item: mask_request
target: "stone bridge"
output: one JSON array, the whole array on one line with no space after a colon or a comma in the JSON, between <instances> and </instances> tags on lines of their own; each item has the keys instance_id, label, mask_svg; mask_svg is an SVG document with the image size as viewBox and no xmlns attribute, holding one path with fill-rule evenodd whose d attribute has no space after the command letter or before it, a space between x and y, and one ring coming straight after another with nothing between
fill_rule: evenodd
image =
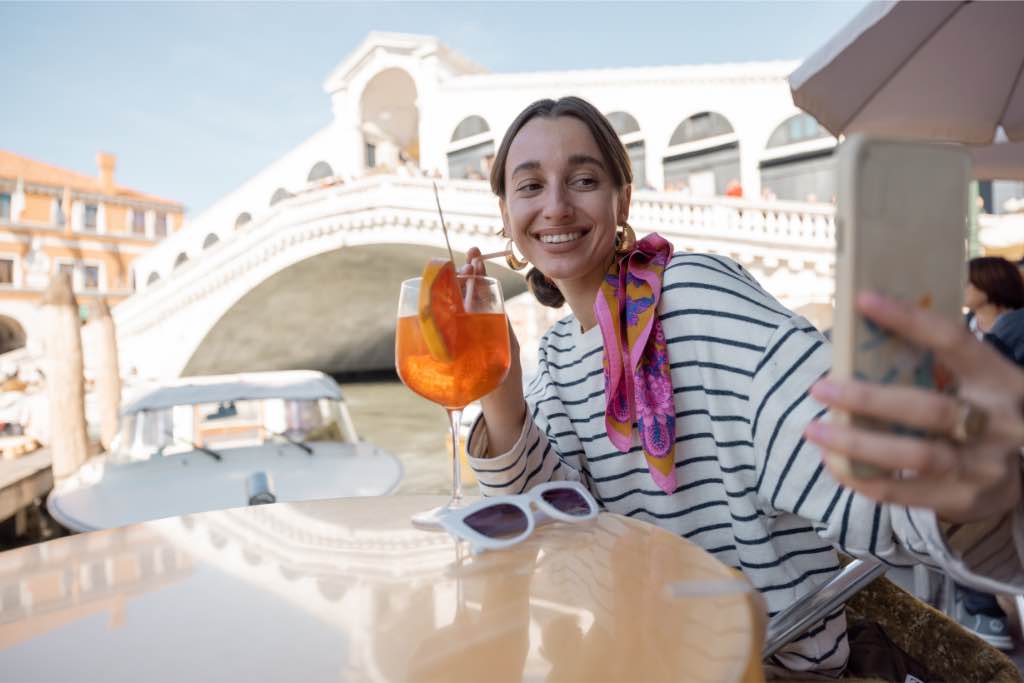
<instances>
[{"instance_id":1,"label":"stone bridge","mask_svg":"<svg viewBox=\"0 0 1024 683\"><path fill-rule=\"evenodd\" d=\"M400 281L418 275L426 258L446 253L430 179L373 174L350 183L327 185L284 199L217 243L204 243L204 230L185 228L140 260L136 275L141 290L114 310L123 370L154 378L248 370L311 368L337 373L393 368L394 320ZM691 199L677 194L635 191L630 219L639 234L658 230L681 250L721 254L739 261L782 302L825 325L833 288L833 227L831 206L783 202L754 202L731 198ZM492 252L502 248L497 202L483 181L437 181L453 248L462 253L473 245ZM492 266L510 300L525 289L520 275ZM535 307L518 303L513 322ZM525 348L536 340L522 339Z\"/></svg>"}]
</instances>

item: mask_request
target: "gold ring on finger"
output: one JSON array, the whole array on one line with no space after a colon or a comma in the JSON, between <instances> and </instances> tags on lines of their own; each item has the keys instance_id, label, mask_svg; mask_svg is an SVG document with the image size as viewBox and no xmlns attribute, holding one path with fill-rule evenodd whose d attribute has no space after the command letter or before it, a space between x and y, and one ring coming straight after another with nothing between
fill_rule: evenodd
<instances>
[{"instance_id":1,"label":"gold ring on finger","mask_svg":"<svg viewBox=\"0 0 1024 683\"><path fill-rule=\"evenodd\" d=\"M957 420L952 433L953 441L962 445L977 441L984 433L989 423L989 414L984 408L964 399L957 399L959 411Z\"/></svg>"}]
</instances>

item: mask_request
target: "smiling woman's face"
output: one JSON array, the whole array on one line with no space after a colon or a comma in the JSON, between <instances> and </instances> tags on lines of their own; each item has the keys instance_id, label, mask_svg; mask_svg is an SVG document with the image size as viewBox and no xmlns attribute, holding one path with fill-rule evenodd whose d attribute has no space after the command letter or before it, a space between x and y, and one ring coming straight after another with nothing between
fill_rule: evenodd
<instances>
[{"instance_id":1,"label":"smiling woman's face","mask_svg":"<svg viewBox=\"0 0 1024 683\"><path fill-rule=\"evenodd\" d=\"M585 123L571 116L554 118L534 118L522 127L511 144L506 162L506 196L499 201L506 230L526 258L560 287L598 287L611 261L617 227L628 219L630 187L616 188L600 149Z\"/></svg>"}]
</instances>

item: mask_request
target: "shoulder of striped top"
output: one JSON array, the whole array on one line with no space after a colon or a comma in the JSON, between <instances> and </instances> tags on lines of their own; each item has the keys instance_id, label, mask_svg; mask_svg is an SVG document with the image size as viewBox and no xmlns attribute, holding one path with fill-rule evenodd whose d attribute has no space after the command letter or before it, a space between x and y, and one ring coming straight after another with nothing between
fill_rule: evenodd
<instances>
[{"instance_id":1,"label":"shoulder of striped top","mask_svg":"<svg viewBox=\"0 0 1024 683\"><path fill-rule=\"evenodd\" d=\"M683 307L687 306L682 301L701 301L703 306L709 306L721 311L727 311L737 315L763 321L774 326L782 323L795 315L762 287L756 279L740 265L728 257L712 254L676 252L666 268L663 280L663 293L670 308L676 308L674 303L677 299Z\"/></svg>"}]
</instances>

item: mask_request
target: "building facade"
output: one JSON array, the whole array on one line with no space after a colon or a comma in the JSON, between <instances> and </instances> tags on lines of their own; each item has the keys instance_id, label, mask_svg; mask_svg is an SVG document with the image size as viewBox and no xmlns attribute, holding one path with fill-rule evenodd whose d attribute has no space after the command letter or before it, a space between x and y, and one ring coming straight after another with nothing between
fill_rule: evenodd
<instances>
[{"instance_id":1,"label":"building facade","mask_svg":"<svg viewBox=\"0 0 1024 683\"><path fill-rule=\"evenodd\" d=\"M104 153L97 154L97 176L89 176L0 149L0 354L28 345L37 349L41 341L39 302L54 273L68 272L85 317L90 302L105 296L112 305L130 296L135 289L132 261L183 226L183 204L117 185L114 178L116 156Z\"/></svg>"},{"instance_id":2,"label":"building facade","mask_svg":"<svg viewBox=\"0 0 1024 683\"><path fill-rule=\"evenodd\" d=\"M831 325L834 255L834 153L838 141L793 104L787 80L795 61L492 74L430 36L372 32L350 53L322 85L333 116L328 124L213 204L167 240L134 262L138 293L115 311L123 366L154 378L253 369L316 368L336 373L392 367L393 311L401 278L417 275L425 257L444 250L431 183L438 185L454 250L502 248L497 202L485 180L504 131L523 108L537 99L579 95L606 113L632 158L635 184L630 223L640 233L659 231L679 249L723 256L739 262L782 303L824 329ZM546 328L547 312L528 299L508 305L525 349ZM1004 221L986 222L983 240Z\"/></svg>"},{"instance_id":3,"label":"building facade","mask_svg":"<svg viewBox=\"0 0 1024 683\"><path fill-rule=\"evenodd\" d=\"M492 74L430 36L372 32L326 79L323 86L333 114L331 122L190 221L186 231L192 237L162 249L138 264L139 285L167 277L179 265L278 209L287 199L377 173L483 181L503 133L520 110L536 99L574 94L588 99L608 115L632 157L637 190L674 192L697 199L726 196L756 200L829 202L834 194L832 153L838 141L792 103L787 78L796 61Z\"/></svg>"}]
</instances>

